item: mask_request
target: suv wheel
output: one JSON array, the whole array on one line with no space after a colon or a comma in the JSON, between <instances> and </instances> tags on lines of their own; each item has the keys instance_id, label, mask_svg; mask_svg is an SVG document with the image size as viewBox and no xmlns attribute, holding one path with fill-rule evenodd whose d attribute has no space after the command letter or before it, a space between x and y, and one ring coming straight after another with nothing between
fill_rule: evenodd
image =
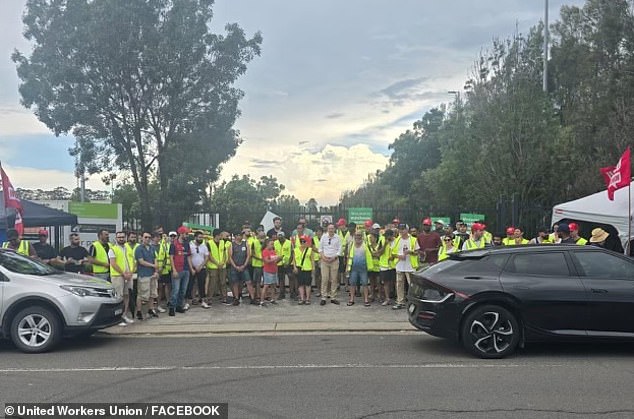
<instances>
[{"instance_id":1,"label":"suv wheel","mask_svg":"<svg viewBox=\"0 0 634 419\"><path fill-rule=\"evenodd\" d=\"M13 318L10 329L12 341L21 351L29 353L38 353L47 351L57 344L61 336L61 323L57 315L46 308L39 306L32 306L22 310Z\"/></svg>"},{"instance_id":2,"label":"suv wheel","mask_svg":"<svg viewBox=\"0 0 634 419\"><path fill-rule=\"evenodd\" d=\"M502 358L514 352L519 342L520 336L520 331L519 324L515 316L509 311L503 307L492 305L484 305L476 308L468 314L463 324L461 335L464 347L470 352L478 357L491 359L496 358Z\"/></svg>"}]
</instances>

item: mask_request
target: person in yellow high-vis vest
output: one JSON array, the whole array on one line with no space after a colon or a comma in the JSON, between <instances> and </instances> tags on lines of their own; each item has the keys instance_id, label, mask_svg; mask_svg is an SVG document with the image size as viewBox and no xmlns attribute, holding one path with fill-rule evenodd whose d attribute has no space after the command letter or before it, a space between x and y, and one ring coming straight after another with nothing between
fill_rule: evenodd
<instances>
[{"instance_id":1,"label":"person in yellow high-vis vest","mask_svg":"<svg viewBox=\"0 0 634 419\"><path fill-rule=\"evenodd\" d=\"M169 254L169 250L171 245L171 241L177 237L176 231L171 231L168 235L162 234L161 239L157 247L158 249L157 261L159 266L158 296L159 303L157 310L162 313L163 313L167 310L159 304L161 301L165 300L167 306L171 296L171 262Z\"/></svg>"},{"instance_id":2,"label":"person in yellow high-vis vest","mask_svg":"<svg viewBox=\"0 0 634 419\"><path fill-rule=\"evenodd\" d=\"M321 238L323 235L324 231L322 227L318 226L315 231L312 241L313 259L314 263L313 270L313 281L315 285L317 295L315 297L321 297L321 270L320 255L319 251Z\"/></svg>"},{"instance_id":3,"label":"person in yellow high-vis vest","mask_svg":"<svg viewBox=\"0 0 634 419\"><path fill-rule=\"evenodd\" d=\"M212 238L207 241L207 245L209 249L209 255L207 264L208 286L207 294L210 302L216 294L219 294L222 302L226 302L227 291L226 288L226 254L224 240L221 239L222 234L221 230L215 229L212 233Z\"/></svg>"},{"instance_id":4,"label":"person in yellow high-vis vest","mask_svg":"<svg viewBox=\"0 0 634 419\"><path fill-rule=\"evenodd\" d=\"M129 292L133 284L132 280L133 276L134 256L126 245L126 236L125 232L117 232L115 237L116 239L116 244L111 246L108 253L110 264L110 277L116 294L122 296L124 300L123 322L119 324L124 325L135 322L127 314L130 308L129 299Z\"/></svg>"},{"instance_id":5,"label":"person in yellow high-vis vest","mask_svg":"<svg viewBox=\"0 0 634 419\"><path fill-rule=\"evenodd\" d=\"M399 237L395 239L393 247L393 256L397 258L396 269L396 287L397 299L396 303L392 308L396 310L404 308L406 300L405 281L409 284L411 281L411 274L415 272L418 268L418 258L419 244L415 237L409 235L409 230L406 224L399 224Z\"/></svg>"},{"instance_id":6,"label":"person in yellow high-vis vest","mask_svg":"<svg viewBox=\"0 0 634 419\"><path fill-rule=\"evenodd\" d=\"M588 240L584 238L579 235L579 225L576 223L571 223L569 224L570 234L571 238L574 240L577 245L587 245L588 241Z\"/></svg>"},{"instance_id":7,"label":"person in yellow high-vis vest","mask_svg":"<svg viewBox=\"0 0 634 419\"><path fill-rule=\"evenodd\" d=\"M376 300L379 293L380 283L380 264L379 260L381 253L381 242L384 240L383 237L379 238L378 233L372 231L366 234L368 247L371 253L373 262L372 267L368 269L369 290L368 291L368 301L373 302Z\"/></svg>"},{"instance_id":8,"label":"person in yellow high-vis vest","mask_svg":"<svg viewBox=\"0 0 634 419\"><path fill-rule=\"evenodd\" d=\"M365 306L369 307L370 303L368 299L368 272L374 268L373 256L370 249L364 240L363 232L356 232L353 237L353 241L349 248L347 258L347 265L346 272L348 276L349 296L348 306L352 306L355 302L355 297L357 286L361 287Z\"/></svg>"},{"instance_id":9,"label":"person in yellow high-vis vest","mask_svg":"<svg viewBox=\"0 0 634 419\"><path fill-rule=\"evenodd\" d=\"M135 257L134 259L135 252L139 245L138 240L138 236L136 232L130 231L127 235L127 240L126 244L127 251L133 255L133 266L132 264L133 283L130 294L130 307L131 313L137 313L137 318L142 319L136 309L136 304L138 289L138 270L137 261Z\"/></svg>"},{"instance_id":10,"label":"person in yellow high-vis vest","mask_svg":"<svg viewBox=\"0 0 634 419\"><path fill-rule=\"evenodd\" d=\"M464 242L463 246L462 251L481 249L485 248L487 245L486 241L483 236L483 233L485 229L485 225L478 223L474 223L471 227L472 233L470 238Z\"/></svg>"},{"instance_id":11,"label":"person in yellow high-vis vest","mask_svg":"<svg viewBox=\"0 0 634 419\"><path fill-rule=\"evenodd\" d=\"M396 278L395 265L396 267L396 258L393 257L394 231L390 229L386 229L383 235L379 250L381 253L379 257L380 274L380 278L383 285L383 289L381 305L386 307L392 303L391 299Z\"/></svg>"},{"instance_id":12,"label":"person in yellow high-vis vest","mask_svg":"<svg viewBox=\"0 0 634 419\"><path fill-rule=\"evenodd\" d=\"M460 250L455 246L455 242L454 238L451 233L442 237L441 240L442 243L439 249L438 254L438 262L442 261L448 258L450 254L459 252Z\"/></svg>"},{"instance_id":13,"label":"person in yellow high-vis vest","mask_svg":"<svg viewBox=\"0 0 634 419\"><path fill-rule=\"evenodd\" d=\"M262 252L266 235L263 229L258 228L255 234L252 238L251 243L252 259L251 257L252 275L252 280L255 291L255 298L260 300L263 274L263 269L264 263L262 257Z\"/></svg>"},{"instance_id":14,"label":"person in yellow high-vis vest","mask_svg":"<svg viewBox=\"0 0 634 419\"><path fill-rule=\"evenodd\" d=\"M282 257L277 264L278 266L278 273L279 289L278 300L285 298L286 290L286 277L290 272L290 267L292 259L292 242L286 238L284 232L279 232L274 243L274 249L277 255Z\"/></svg>"},{"instance_id":15,"label":"person in yellow high-vis vest","mask_svg":"<svg viewBox=\"0 0 634 419\"><path fill-rule=\"evenodd\" d=\"M12 250L21 255L34 258L38 258L34 248L30 244L28 241L20 239L18 232L14 229L7 229L7 241L3 243L2 247L6 249Z\"/></svg>"},{"instance_id":16,"label":"person in yellow high-vis vest","mask_svg":"<svg viewBox=\"0 0 634 419\"><path fill-rule=\"evenodd\" d=\"M298 305L311 304L310 300L312 276L313 265L314 263L311 245L310 244L311 240L307 235L297 236L296 245L294 249L293 270L296 275L299 297ZM299 246L297 246L297 241L299 241Z\"/></svg>"},{"instance_id":17,"label":"person in yellow high-vis vest","mask_svg":"<svg viewBox=\"0 0 634 419\"><path fill-rule=\"evenodd\" d=\"M511 227L507 227L506 231L506 235L507 236L502 239L502 244L506 246L514 245L513 244L515 228L510 226Z\"/></svg>"},{"instance_id":18,"label":"person in yellow high-vis vest","mask_svg":"<svg viewBox=\"0 0 634 419\"><path fill-rule=\"evenodd\" d=\"M110 266L108 254L111 245L109 241L109 232L105 228L98 231L97 240L93 242L89 249L89 262L92 266L93 275L105 280L110 281Z\"/></svg>"},{"instance_id":19,"label":"person in yellow high-vis vest","mask_svg":"<svg viewBox=\"0 0 634 419\"><path fill-rule=\"evenodd\" d=\"M529 240L523 237L523 232L520 228L516 228L515 227L513 241L512 239L511 245L525 245L529 244Z\"/></svg>"}]
</instances>

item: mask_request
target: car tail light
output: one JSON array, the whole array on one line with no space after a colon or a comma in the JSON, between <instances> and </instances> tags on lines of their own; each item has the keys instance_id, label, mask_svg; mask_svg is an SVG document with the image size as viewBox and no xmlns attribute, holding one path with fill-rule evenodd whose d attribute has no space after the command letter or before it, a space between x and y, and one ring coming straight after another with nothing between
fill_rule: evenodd
<instances>
[{"instance_id":1,"label":"car tail light","mask_svg":"<svg viewBox=\"0 0 634 419\"><path fill-rule=\"evenodd\" d=\"M467 294L453 290L444 286L438 284L426 279L418 278L416 282L412 284L410 294L414 297L427 302L443 302L456 297L463 299L470 298Z\"/></svg>"}]
</instances>

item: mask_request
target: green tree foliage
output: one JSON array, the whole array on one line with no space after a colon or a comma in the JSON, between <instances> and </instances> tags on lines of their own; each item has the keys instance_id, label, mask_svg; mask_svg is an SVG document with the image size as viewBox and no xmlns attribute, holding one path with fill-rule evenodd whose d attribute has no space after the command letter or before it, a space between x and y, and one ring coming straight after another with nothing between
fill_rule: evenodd
<instances>
[{"instance_id":1,"label":"green tree foliage","mask_svg":"<svg viewBox=\"0 0 634 419\"><path fill-rule=\"evenodd\" d=\"M247 63L260 54L261 34L248 38L237 24L226 25L225 34L213 34L209 29L213 14L213 0L101 0L29 0L24 18L25 37L34 44L29 57L16 51L13 55L21 82L20 91L24 106L33 109L37 117L57 135L72 132L78 140L72 152L78 159L79 172L128 172L139 197L140 213L144 228L150 228L153 222L173 223L174 211L193 212L193 207L163 205L192 193L197 202L208 186L217 179L219 166L233 155L240 142L239 133L232 127L239 114L238 103L244 93L232 85L245 72ZM152 181L158 184L157 197L151 191ZM151 205L154 198L162 205Z\"/></svg>"},{"instance_id":2,"label":"green tree foliage","mask_svg":"<svg viewBox=\"0 0 634 419\"><path fill-rule=\"evenodd\" d=\"M598 169L615 162L626 147L634 142L634 2L625 0L588 0L583 7L565 6L561 12L561 20L552 25L553 38L549 66L549 93L542 92L543 42L543 25L536 26L525 35L517 34L510 39L497 41L475 61L472 76L465 82L465 92L448 108L432 109L391 144L392 154L388 167L372 176L359 190L342 195L342 204L349 206L388 202L395 206L420 208L425 213L449 213L480 208L494 208L497 202L514 197L520 204L519 224L523 222L522 211L535 204L548 208L557 203L595 192L604 186Z\"/></svg>"}]
</instances>

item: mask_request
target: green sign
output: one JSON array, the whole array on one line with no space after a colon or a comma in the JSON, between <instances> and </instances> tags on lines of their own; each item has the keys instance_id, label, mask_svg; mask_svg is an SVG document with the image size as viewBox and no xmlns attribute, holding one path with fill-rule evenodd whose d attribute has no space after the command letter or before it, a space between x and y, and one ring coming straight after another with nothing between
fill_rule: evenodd
<instances>
[{"instance_id":1,"label":"green sign","mask_svg":"<svg viewBox=\"0 0 634 419\"><path fill-rule=\"evenodd\" d=\"M470 228L472 224L481 220L485 220L485 215L483 214L467 213L461 213L460 216L461 220Z\"/></svg>"},{"instance_id":2,"label":"green sign","mask_svg":"<svg viewBox=\"0 0 634 419\"><path fill-rule=\"evenodd\" d=\"M118 204L87 203L75 202L69 202L69 212L81 218L106 219L114 220L118 219Z\"/></svg>"},{"instance_id":3,"label":"green sign","mask_svg":"<svg viewBox=\"0 0 634 419\"><path fill-rule=\"evenodd\" d=\"M450 217L442 216L430 216L430 219L431 217L433 223L434 223L439 220L442 221L445 226L451 225L450 224L451 222L451 218Z\"/></svg>"},{"instance_id":4,"label":"green sign","mask_svg":"<svg viewBox=\"0 0 634 419\"><path fill-rule=\"evenodd\" d=\"M358 225L363 224L367 220L372 220L373 216L373 208L348 208L348 223L353 222Z\"/></svg>"}]
</instances>

